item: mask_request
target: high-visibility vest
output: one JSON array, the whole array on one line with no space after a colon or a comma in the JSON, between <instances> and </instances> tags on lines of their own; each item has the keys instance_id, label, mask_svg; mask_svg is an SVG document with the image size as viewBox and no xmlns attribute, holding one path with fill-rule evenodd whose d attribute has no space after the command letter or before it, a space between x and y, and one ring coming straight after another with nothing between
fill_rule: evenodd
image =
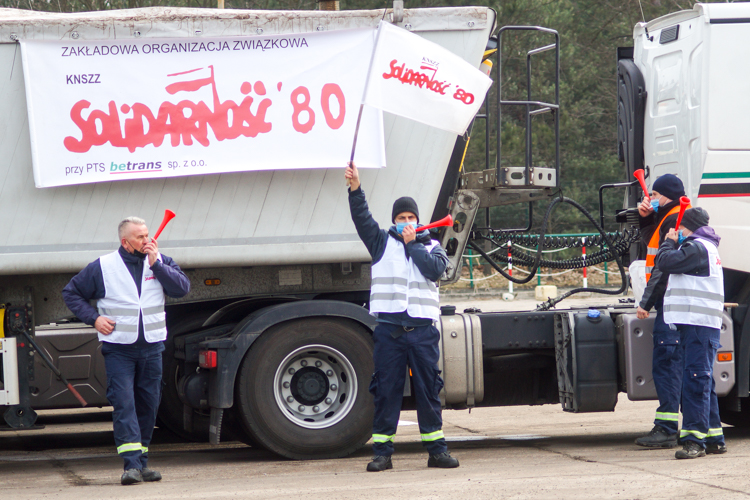
<instances>
[{"instance_id":1,"label":"high-visibility vest","mask_svg":"<svg viewBox=\"0 0 750 500\"><path fill-rule=\"evenodd\" d=\"M707 249L710 272L709 276L697 276L682 274L674 274L670 275L664 298L664 321L668 324L686 324L716 328L720 328L722 324L724 301L723 273L720 258L717 247L711 241L701 238L695 238L693 241L703 245Z\"/></svg>"},{"instance_id":2,"label":"high-visibility vest","mask_svg":"<svg viewBox=\"0 0 750 500\"><path fill-rule=\"evenodd\" d=\"M411 318L422 318L437 321L439 317L439 296L436 284L423 276L410 257L406 259L404 244L389 235L384 253L381 259L372 266L372 277L370 301L370 311L375 317L379 313L397 313L406 311ZM424 247L430 252L439 243L432 241Z\"/></svg>"},{"instance_id":3,"label":"high-visibility vest","mask_svg":"<svg viewBox=\"0 0 750 500\"><path fill-rule=\"evenodd\" d=\"M133 277L118 252L118 250L99 259L105 287L105 297L98 300L97 307L100 315L113 319L116 323L114 331L109 335L99 334L99 341L120 344L131 344L137 341L139 328L139 318L143 317L143 328L146 341L150 343L164 341L167 336L164 305L165 301L164 289L154 275L148 264L148 255L144 260L140 297ZM162 260L160 253L157 260Z\"/></svg>"},{"instance_id":4,"label":"high-visibility vest","mask_svg":"<svg viewBox=\"0 0 750 500\"><path fill-rule=\"evenodd\" d=\"M646 281L649 282L655 262L656 255L658 251L660 243L660 229L664 221L671 215L679 212L679 206L675 206L664 216L657 226L648 244L647 250L645 270L646 270ZM689 204L686 209L693 208Z\"/></svg>"}]
</instances>

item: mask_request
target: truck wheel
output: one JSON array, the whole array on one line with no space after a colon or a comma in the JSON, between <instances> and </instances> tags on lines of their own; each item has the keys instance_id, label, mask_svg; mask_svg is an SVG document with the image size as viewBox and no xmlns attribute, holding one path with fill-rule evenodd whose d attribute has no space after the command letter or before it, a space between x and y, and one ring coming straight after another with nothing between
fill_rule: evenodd
<instances>
[{"instance_id":1,"label":"truck wheel","mask_svg":"<svg viewBox=\"0 0 750 500\"><path fill-rule=\"evenodd\" d=\"M312 318L282 324L268 330L251 347L242 363L236 387L236 403L246 430L254 440L271 451L291 459L335 458L347 456L363 446L370 437L374 407L368 388L373 368L373 343L368 331L355 323L340 319Z\"/></svg>"}]
</instances>

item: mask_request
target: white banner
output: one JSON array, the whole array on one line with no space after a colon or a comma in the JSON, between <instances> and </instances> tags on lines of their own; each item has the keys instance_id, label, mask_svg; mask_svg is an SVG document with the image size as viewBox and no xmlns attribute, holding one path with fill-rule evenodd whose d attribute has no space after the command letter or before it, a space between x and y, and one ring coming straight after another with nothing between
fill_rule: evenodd
<instances>
[{"instance_id":1,"label":"white banner","mask_svg":"<svg viewBox=\"0 0 750 500\"><path fill-rule=\"evenodd\" d=\"M217 38L143 39L77 42L21 41L35 184L44 187L122 180L256 170L344 167L349 155L375 34L373 28L339 31L251 37ZM385 165L382 117L378 110L366 110L359 133L361 138L357 161L360 168L377 168Z\"/></svg>"},{"instance_id":2,"label":"white banner","mask_svg":"<svg viewBox=\"0 0 750 500\"><path fill-rule=\"evenodd\" d=\"M488 76L458 56L436 44L389 23L381 21L378 30L377 40L364 101L368 105L442 129L463 134L480 107L492 82Z\"/></svg>"}]
</instances>

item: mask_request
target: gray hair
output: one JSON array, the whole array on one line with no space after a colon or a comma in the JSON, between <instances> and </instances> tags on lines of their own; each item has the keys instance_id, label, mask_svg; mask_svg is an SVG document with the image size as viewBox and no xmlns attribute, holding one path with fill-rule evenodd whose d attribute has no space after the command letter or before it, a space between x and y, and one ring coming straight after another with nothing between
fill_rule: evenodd
<instances>
[{"instance_id":1,"label":"gray hair","mask_svg":"<svg viewBox=\"0 0 750 500\"><path fill-rule=\"evenodd\" d=\"M125 229L128 224L146 225L146 221L138 217L133 216L127 217L120 222L118 226L118 236L121 241L124 236Z\"/></svg>"}]
</instances>

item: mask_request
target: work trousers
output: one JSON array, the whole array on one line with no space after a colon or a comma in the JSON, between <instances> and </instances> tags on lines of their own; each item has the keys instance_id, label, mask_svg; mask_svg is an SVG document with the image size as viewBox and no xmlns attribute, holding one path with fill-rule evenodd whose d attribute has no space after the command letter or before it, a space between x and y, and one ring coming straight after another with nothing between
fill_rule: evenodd
<instances>
[{"instance_id":1,"label":"work trousers","mask_svg":"<svg viewBox=\"0 0 750 500\"><path fill-rule=\"evenodd\" d=\"M418 421L422 442L431 455L448 451L442 429L441 403L438 395L444 384L438 368L439 350L439 331L432 325L415 327L413 328L379 322L374 332L374 365L375 369L370 386L370 391L374 397L375 409L373 427L374 455L391 456L394 448L393 442L397 429L406 379L407 364L411 371L412 385L416 402Z\"/></svg>"},{"instance_id":2,"label":"work trousers","mask_svg":"<svg viewBox=\"0 0 750 500\"><path fill-rule=\"evenodd\" d=\"M682 324L678 324L685 365L683 374L682 397L682 406L683 420L680 435L681 442L695 441L705 448L706 443L724 444L724 440L713 376L713 365L720 343L720 330L716 328Z\"/></svg>"},{"instance_id":3,"label":"work trousers","mask_svg":"<svg viewBox=\"0 0 750 500\"><path fill-rule=\"evenodd\" d=\"M662 427L670 434L678 433L678 426L679 408L682 388L683 368L683 352L680 343L680 332L676 330L671 330L664 320L661 306L657 311L653 329L653 339L654 343L652 373L659 402L655 417L654 424Z\"/></svg>"},{"instance_id":4,"label":"work trousers","mask_svg":"<svg viewBox=\"0 0 750 500\"><path fill-rule=\"evenodd\" d=\"M124 461L124 470L147 468L148 449L152 436L161 396L162 382L162 353L164 349L163 343L143 345L130 344L126 345L103 342L102 347L107 377L107 397L113 408L113 421L114 435L117 451Z\"/></svg>"}]
</instances>

